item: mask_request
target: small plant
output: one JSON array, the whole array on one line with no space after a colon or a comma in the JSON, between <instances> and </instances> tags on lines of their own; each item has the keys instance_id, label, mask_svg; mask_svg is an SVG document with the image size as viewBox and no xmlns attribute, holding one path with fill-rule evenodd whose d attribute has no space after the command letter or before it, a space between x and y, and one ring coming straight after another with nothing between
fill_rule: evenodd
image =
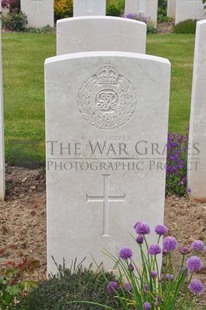
<instances>
[{"instance_id":1,"label":"small plant","mask_svg":"<svg viewBox=\"0 0 206 310\"><path fill-rule=\"evenodd\" d=\"M62 266L55 263L58 270L58 275L50 275L49 280L43 282L35 289L30 292L21 303L17 305L17 309L24 310L61 310L65 309L72 310L95 310L99 308L90 304L93 302L97 302L104 303L113 307L116 309L121 310L120 304L118 302L113 296L107 293L106 288L107 283L114 280L114 275L104 271L100 268L94 272L91 268L92 266L88 268L83 268L82 264L77 264L76 259L70 268L66 268L64 261ZM87 300L90 302L82 307L81 300ZM69 307L66 304L75 300Z\"/></svg>"},{"instance_id":2,"label":"small plant","mask_svg":"<svg viewBox=\"0 0 206 310\"><path fill-rule=\"evenodd\" d=\"M158 3L158 11L157 18L159 23L166 22L168 22L172 20L171 18L167 16L167 0L159 0Z\"/></svg>"},{"instance_id":3,"label":"small plant","mask_svg":"<svg viewBox=\"0 0 206 310\"><path fill-rule=\"evenodd\" d=\"M141 13L137 14L130 13L125 16L125 17L130 19L134 19L135 20L144 22L147 26L147 33L156 33L156 29L153 21L148 17L144 16L145 15Z\"/></svg>"},{"instance_id":4,"label":"small plant","mask_svg":"<svg viewBox=\"0 0 206 310\"><path fill-rule=\"evenodd\" d=\"M180 267L176 270L172 264L172 255L177 250L178 246L176 239L172 236L167 236L168 230L165 225L158 225L154 228L157 235L157 243L149 245L147 240L146 235L150 233L150 228L148 224L143 222L138 222L133 226L137 234L136 241L141 260L138 264L133 259L133 251L129 248L125 247L120 250L117 257L110 253L106 253L113 261L118 271L118 277L107 284L107 289L108 293L118 299L123 309L128 310L192 310L197 309L195 297L203 292L204 287L201 281L192 277L195 273L200 271L203 265L201 259L195 254L204 250L206 245L200 240L193 241L192 248L195 253L192 256L185 258L189 251L187 247L181 248L182 259ZM161 271L159 268L157 256L164 253L165 268ZM164 236L163 247L160 246L160 239ZM107 309L116 310L111 307Z\"/></svg>"},{"instance_id":5,"label":"small plant","mask_svg":"<svg viewBox=\"0 0 206 310\"><path fill-rule=\"evenodd\" d=\"M173 32L179 34L186 34L188 33L195 34L196 30L196 26L197 20L188 19L188 20L183 21L174 26Z\"/></svg>"},{"instance_id":6,"label":"small plant","mask_svg":"<svg viewBox=\"0 0 206 310\"><path fill-rule=\"evenodd\" d=\"M187 157L188 141L188 137L186 136L170 133L168 135L167 150L167 154L166 177L166 194L176 194L182 196L186 195L187 193Z\"/></svg>"},{"instance_id":7,"label":"small plant","mask_svg":"<svg viewBox=\"0 0 206 310\"><path fill-rule=\"evenodd\" d=\"M34 271L34 269L38 267L39 263L38 261L29 259L25 258L19 263L12 261L8 261L0 263L0 310L6 310L16 306L26 295L27 292L32 288L38 286L37 282L24 280L27 275Z\"/></svg>"},{"instance_id":8,"label":"small plant","mask_svg":"<svg viewBox=\"0 0 206 310\"><path fill-rule=\"evenodd\" d=\"M19 31L24 31L28 22L27 20L27 16L24 13L20 12L18 13L14 12L10 12L12 13L8 13L6 16L2 16L2 27L7 30L21 32Z\"/></svg>"},{"instance_id":9,"label":"small plant","mask_svg":"<svg viewBox=\"0 0 206 310\"><path fill-rule=\"evenodd\" d=\"M73 1L71 0L55 0L54 2L54 6L55 20L62 19L60 18L72 17L73 15Z\"/></svg>"},{"instance_id":10,"label":"small plant","mask_svg":"<svg viewBox=\"0 0 206 310\"><path fill-rule=\"evenodd\" d=\"M124 0L108 0L107 3L106 11L106 15L111 16L122 16L124 11Z\"/></svg>"}]
</instances>

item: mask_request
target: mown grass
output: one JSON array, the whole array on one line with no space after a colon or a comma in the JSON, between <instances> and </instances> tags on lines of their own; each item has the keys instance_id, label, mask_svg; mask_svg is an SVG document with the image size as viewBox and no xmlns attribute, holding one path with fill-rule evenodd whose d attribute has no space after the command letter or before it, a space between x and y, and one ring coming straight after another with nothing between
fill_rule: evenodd
<instances>
[{"instance_id":1,"label":"mown grass","mask_svg":"<svg viewBox=\"0 0 206 310\"><path fill-rule=\"evenodd\" d=\"M44 118L44 62L46 58L55 55L55 35L15 33L5 33L2 37L3 58L4 100L5 126L5 138L6 160L19 165L37 165L44 162L45 151L44 150L45 131Z\"/></svg>"},{"instance_id":2,"label":"mown grass","mask_svg":"<svg viewBox=\"0 0 206 310\"><path fill-rule=\"evenodd\" d=\"M45 153L44 150L45 131L44 116L44 60L48 57L55 56L55 34L7 33L3 33L2 37L3 59L4 97L5 125L5 136L6 158L7 162L12 162L18 165L35 166L44 162ZM150 54L168 58L171 62L172 66L171 93L169 123L169 130L175 133L185 133L188 127L189 121L191 91L194 45L194 35L178 35L174 34L164 35L154 34L156 35L148 35L147 42L147 53Z\"/></svg>"},{"instance_id":3,"label":"mown grass","mask_svg":"<svg viewBox=\"0 0 206 310\"><path fill-rule=\"evenodd\" d=\"M193 67L194 47L194 42L195 36L190 34L182 35L178 34L172 34L168 35L149 35L147 42L147 53L167 58L171 61L171 85L170 102L169 125L169 130L174 133L186 134L189 124L190 110L191 98L192 76Z\"/></svg>"}]
</instances>

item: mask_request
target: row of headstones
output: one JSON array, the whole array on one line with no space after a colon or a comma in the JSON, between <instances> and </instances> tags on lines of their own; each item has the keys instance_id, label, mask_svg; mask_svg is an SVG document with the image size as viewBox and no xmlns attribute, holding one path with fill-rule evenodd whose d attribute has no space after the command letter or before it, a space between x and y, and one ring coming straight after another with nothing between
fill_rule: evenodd
<instances>
[{"instance_id":1,"label":"row of headstones","mask_svg":"<svg viewBox=\"0 0 206 310\"><path fill-rule=\"evenodd\" d=\"M164 222L165 173L166 155L163 151L167 142L167 138L170 80L170 63L166 59L145 55L146 28L144 23L119 18L94 16L75 19L65 19L57 22L57 56L46 60L45 65L46 113L47 162L47 218L48 228L47 232L48 270L54 272L54 267L51 257L55 257L57 262L61 263L64 256L68 264L77 257L79 261L87 257L85 264L89 265L93 256L98 265L103 261L106 269L113 269L112 262L102 254L102 248L114 253L116 249L125 246L133 247L133 241L129 235L136 220L148 222L151 227ZM193 151L188 158L192 168L189 172L189 185L192 189L193 196L206 196L206 169L204 164L206 155L206 126L204 105L206 56L206 47L203 43L206 35L206 22L199 22L197 29L190 134L190 141ZM156 243L155 237L152 233L149 238L149 243ZM197 161L201 163L197 170L192 167Z\"/></svg>"},{"instance_id":2,"label":"row of headstones","mask_svg":"<svg viewBox=\"0 0 206 310\"><path fill-rule=\"evenodd\" d=\"M54 26L54 2L50 0L21 0L21 10L27 15L28 19L28 26L38 27L42 27L48 25L52 27ZM205 13L204 6L201 0L168 0L167 5L167 15L175 19L175 24L188 19L194 19L201 20L205 18ZM125 16L130 13L142 14L146 17L150 17L154 22L155 27L157 23L157 18L158 0L125 0ZM74 0L74 17L81 16L101 15L104 16L106 15L106 0Z\"/></svg>"},{"instance_id":3,"label":"row of headstones","mask_svg":"<svg viewBox=\"0 0 206 310\"><path fill-rule=\"evenodd\" d=\"M52 27L54 26L54 4L53 0L21 0L21 10L27 15L28 19L28 26L41 27L48 25ZM142 14L147 17L149 17L154 21L154 25L156 25L157 19L157 12L158 0L125 0L125 15L131 13ZM106 15L106 0L74 0L74 17L83 16L99 15L104 16Z\"/></svg>"},{"instance_id":4,"label":"row of headstones","mask_svg":"<svg viewBox=\"0 0 206 310\"><path fill-rule=\"evenodd\" d=\"M175 19L175 24L177 24L182 21L184 21L188 19L195 19L200 20L205 19L206 15L205 14L204 5L202 1L203 0L168 0L167 5L167 16L171 17Z\"/></svg>"}]
</instances>

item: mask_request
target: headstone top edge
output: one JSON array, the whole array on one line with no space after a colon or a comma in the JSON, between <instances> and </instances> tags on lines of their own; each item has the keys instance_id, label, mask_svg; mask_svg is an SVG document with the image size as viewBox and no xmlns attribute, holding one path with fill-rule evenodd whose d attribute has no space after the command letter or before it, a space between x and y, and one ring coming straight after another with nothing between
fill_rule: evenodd
<instances>
[{"instance_id":1,"label":"headstone top edge","mask_svg":"<svg viewBox=\"0 0 206 310\"><path fill-rule=\"evenodd\" d=\"M206 19L202 20L201 20L197 22L197 26L206 25Z\"/></svg>"},{"instance_id":2,"label":"headstone top edge","mask_svg":"<svg viewBox=\"0 0 206 310\"><path fill-rule=\"evenodd\" d=\"M65 60L74 59L78 59L90 57L96 58L101 57L116 57L114 58L121 57L126 57L136 59L144 60L148 60L156 62L163 63L167 64L171 66L171 64L169 60L165 58L160 57L146 54L127 52L117 51L94 51L90 52L84 52L72 53L61 55L56 56L48 58L45 61L45 65L56 62L60 62Z\"/></svg>"},{"instance_id":3,"label":"headstone top edge","mask_svg":"<svg viewBox=\"0 0 206 310\"><path fill-rule=\"evenodd\" d=\"M105 16L94 15L90 16L84 16L74 17L64 18L57 21L57 25L60 24L68 22L80 21L81 20L104 20L113 21L111 20L117 21L128 22L141 25L145 27L146 29L146 24L144 22L131 19L122 17L109 16Z\"/></svg>"}]
</instances>

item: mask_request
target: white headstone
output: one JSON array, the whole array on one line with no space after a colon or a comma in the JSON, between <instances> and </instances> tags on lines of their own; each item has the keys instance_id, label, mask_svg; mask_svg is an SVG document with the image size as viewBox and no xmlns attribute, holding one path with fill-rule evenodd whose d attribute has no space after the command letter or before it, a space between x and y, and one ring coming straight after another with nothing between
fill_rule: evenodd
<instances>
[{"instance_id":1,"label":"white headstone","mask_svg":"<svg viewBox=\"0 0 206 310\"><path fill-rule=\"evenodd\" d=\"M128 13L133 13L138 14L139 12L139 0L125 0L125 15L130 14Z\"/></svg>"},{"instance_id":2,"label":"white headstone","mask_svg":"<svg viewBox=\"0 0 206 310\"><path fill-rule=\"evenodd\" d=\"M123 18L115 17L95 16L90 17L78 17L59 20L57 23L57 55L65 54L74 52L89 51L99 51L103 50L112 51L112 50L121 51L145 53L146 47L146 27L145 23Z\"/></svg>"},{"instance_id":3,"label":"white headstone","mask_svg":"<svg viewBox=\"0 0 206 310\"><path fill-rule=\"evenodd\" d=\"M3 200L4 200L5 196L5 163L4 144L4 118L3 99L3 90L2 71L2 48L1 44L2 40L1 35L1 20L0 22L0 199ZM1 2L0 4L0 12L1 10Z\"/></svg>"},{"instance_id":4,"label":"white headstone","mask_svg":"<svg viewBox=\"0 0 206 310\"><path fill-rule=\"evenodd\" d=\"M153 21L156 27L157 21L157 16L158 4L158 0L125 0L125 16L130 13L141 14L142 14L146 17L150 17Z\"/></svg>"},{"instance_id":5,"label":"white headstone","mask_svg":"<svg viewBox=\"0 0 206 310\"><path fill-rule=\"evenodd\" d=\"M168 0L167 5L167 15L168 17L175 18L176 12L176 0Z\"/></svg>"},{"instance_id":6,"label":"white headstone","mask_svg":"<svg viewBox=\"0 0 206 310\"><path fill-rule=\"evenodd\" d=\"M106 0L74 0L73 5L73 15L74 17L83 16L100 15L105 16L106 14Z\"/></svg>"},{"instance_id":7,"label":"white headstone","mask_svg":"<svg viewBox=\"0 0 206 310\"><path fill-rule=\"evenodd\" d=\"M21 0L21 11L27 15L28 21L28 26L31 27L43 27L48 25L52 27L54 26L54 0Z\"/></svg>"},{"instance_id":8,"label":"white headstone","mask_svg":"<svg viewBox=\"0 0 206 310\"><path fill-rule=\"evenodd\" d=\"M157 18L158 4L158 0L146 0L146 6L145 15L146 17L150 17L153 22L154 22L156 28L157 22Z\"/></svg>"},{"instance_id":9,"label":"white headstone","mask_svg":"<svg viewBox=\"0 0 206 310\"><path fill-rule=\"evenodd\" d=\"M110 259L102 254L103 247L114 254L121 246L128 246L135 247L135 243L128 232L133 232L133 225L139 220L149 223L153 229L157 223L163 223L164 213L165 179L165 172L166 154L161 153L167 142L168 110L170 79L170 63L165 59L142 54L119 52L86 52L69 54L47 59L45 65L46 116L47 200L47 238L48 272L56 272L51 257L52 255L59 265L65 257L67 266L77 257L79 262L85 257L87 267L92 261L91 254L98 264L103 261L104 267L108 269L112 268L113 264ZM150 235L150 241L154 242L155 235Z\"/></svg>"},{"instance_id":10,"label":"white headstone","mask_svg":"<svg viewBox=\"0 0 206 310\"><path fill-rule=\"evenodd\" d=\"M175 24L177 24L182 21L189 19L195 19L200 20L205 18L204 6L202 2L202 0L176 0L176 9Z\"/></svg>"},{"instance_id":11,"label":"white headstone","mask_svg":"<svg viewBox=\"0 0 206 310\"><path fill-rule=\"evenodd\" d=\"M191 190L191 196L199 198L206 198L206 106L205 102L206 94L206 86L205 88L206 80L206 20L197 23L196 35L195 50L194 58L193 75L192 95L189 140L188 169L188 186Z\"/></svg>"}]
</instances>

